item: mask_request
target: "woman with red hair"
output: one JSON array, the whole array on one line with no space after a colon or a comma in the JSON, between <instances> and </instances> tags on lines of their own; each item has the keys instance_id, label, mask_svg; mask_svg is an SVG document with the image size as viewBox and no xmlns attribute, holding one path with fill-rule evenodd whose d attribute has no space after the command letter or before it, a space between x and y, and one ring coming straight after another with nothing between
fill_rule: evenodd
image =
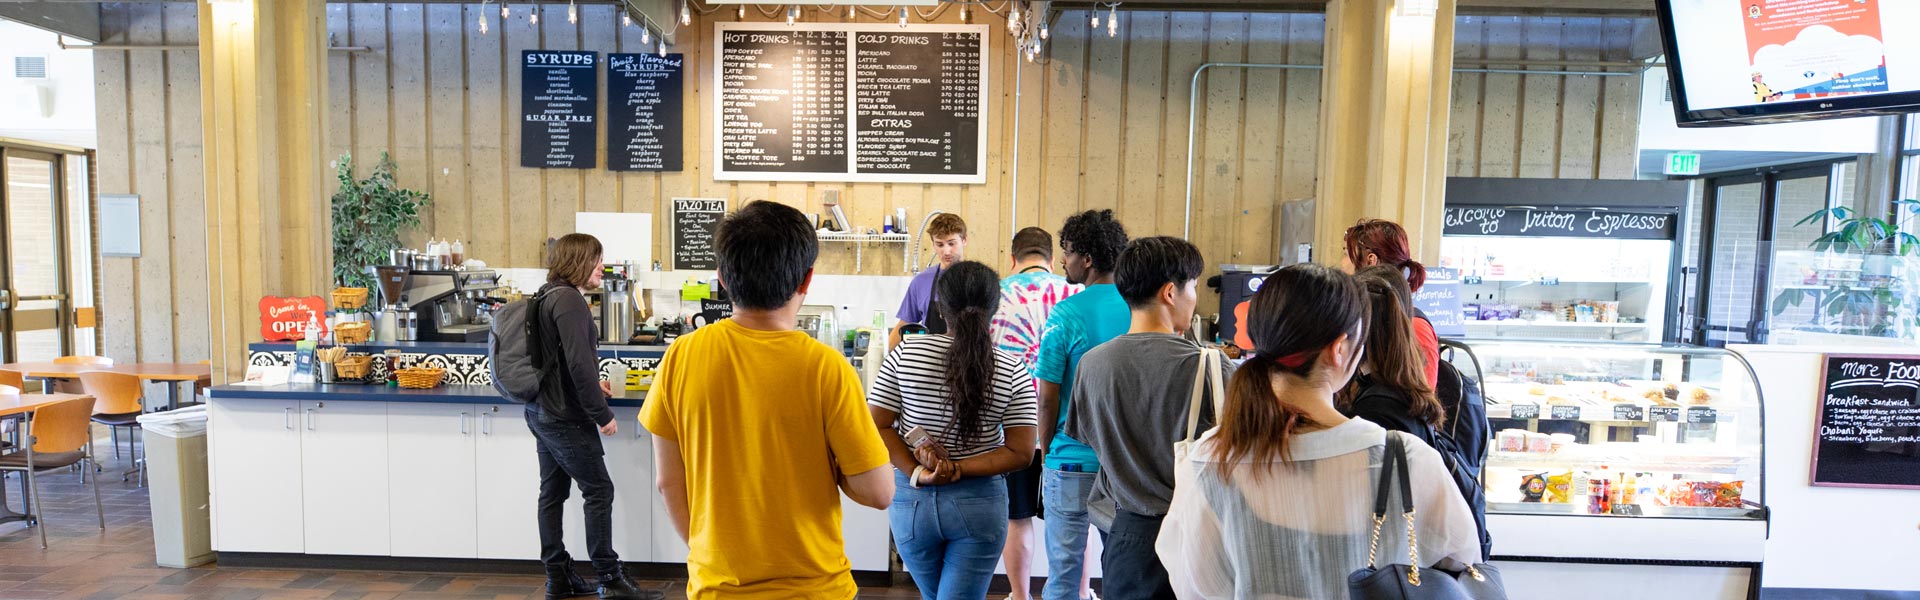
<instances>
[{"instance_id":1,"label":"woman with red hair","mask_svg":"<svg viewBox=\"0 0 1920 600\"><path fill-rule=\"evenodd\" d=\"M1425 266L1412 258L1407 234L1403 227L1394 222L1380 219L1363 219L1347 230L1344 236L1345 252L1345 270L1351 273L1363 268L1379 265L1386 265L1400 269L1407 279L1411 292L1418 293L1426 279ZM1429 387L1438 381L1439 341L1431 322L1416 307L1412 321L1413 332L1423 360L1422 368Z\"/></svg>"}]
</instances>

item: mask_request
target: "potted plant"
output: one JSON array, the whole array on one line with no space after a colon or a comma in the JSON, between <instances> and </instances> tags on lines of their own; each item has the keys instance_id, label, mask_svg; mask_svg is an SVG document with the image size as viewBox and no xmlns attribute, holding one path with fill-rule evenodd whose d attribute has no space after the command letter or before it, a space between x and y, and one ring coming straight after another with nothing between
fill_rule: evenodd
<instances>
[{"instance_id":1,"label":"potted plant","mask_svg":"<svg viewBox=\"0 0 1920 600\"><path fill-rule=\"evenodd\" d=\"M1821 329L1829 329L1820 323L1823 316L1831 322L1837 320L1841 332L1853 332L1876 337L1896 335L1896 317L1905 297L1900 286L1903 279L1892 272L1900 261L1893 259L1913 255L1920 247L1920 238L1879 217L1861 215L1846 206L1817 210L1797 222L1795 226L1817 225L1831 217L1835 228L1813 240L1810 250L1823 253L1810 284L1822 285L1786 289L1772 301L1772 314L1776 316L1812 301L1815 308L1812 324ZM1894 209L1920 215L1920 200L1894 200ZM1833 272L1858 273L1858 277L1833 277ZM1920 319L1910 319L1909 327L1920 326Z\"/></svg>"},{"instance_id":2,"label":"potted plant","mask_svg":"<svg viewBox=\"0 0 1920 600\"><path fill-rule=\"evenodd\" d=\"M367 179L355 179L353 159L350 153L342 156L336 166L339 188L330 199L333 230L334 277L340 286L370 288L375 283L368 267L388 263L389 251L400 247L400 233L421 224L420 212L432 201L428 193L398 187L394 174L396 165L387 152L382 152L380 159Z\"/></svg>"}]
</instances>

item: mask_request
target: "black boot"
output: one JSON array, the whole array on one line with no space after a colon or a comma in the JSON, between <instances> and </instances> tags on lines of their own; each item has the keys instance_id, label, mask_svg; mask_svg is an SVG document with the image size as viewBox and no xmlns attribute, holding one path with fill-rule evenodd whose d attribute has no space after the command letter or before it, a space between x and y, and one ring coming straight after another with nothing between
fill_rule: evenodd
<instances>
[{"instance_id":1,"label":"black boot","mask_svg":"<svg viewBox=\"0 0 1920 600\"><path fill-rule=\"evenodd\" d=\"M577 573L570 569L564 572L549 571L547 575L546 594L547 600L559 600L595 594L595 588L586 580Z\"/></svg>"},{"instance_id":2,"label":"black boot","mask_svg":"<svg viewBox=\"0 0 1920 600\"><path fill-rule=\"evenodd\" d=\"M642 590L626 577L623 571L616 571L612 573L601 574L600 579L599 597L606 600L662 600L665 595L659 591Z\"/></svg>"}]
</instances>

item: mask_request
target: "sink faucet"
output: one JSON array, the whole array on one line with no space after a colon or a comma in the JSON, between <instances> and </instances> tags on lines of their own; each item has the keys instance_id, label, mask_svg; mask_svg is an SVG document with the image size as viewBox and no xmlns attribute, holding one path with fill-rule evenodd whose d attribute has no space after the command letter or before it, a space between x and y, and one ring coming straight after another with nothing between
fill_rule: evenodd
<instances>
[{"instance_id":1,"label":"sink faucet","mask_svg":"<svg viewBox=\"0 0 1920 600\"><path fill-rule=\"evenodd\" d=\"M924 215L920 228L908 233L915 238L910 242L912 249L912 256L909 267L912 273L917 274L923 266L919 258L920 254L920 241L930 222L937 216L946 213L938 210L933 210Z\"/></svg>"}]
</instances>

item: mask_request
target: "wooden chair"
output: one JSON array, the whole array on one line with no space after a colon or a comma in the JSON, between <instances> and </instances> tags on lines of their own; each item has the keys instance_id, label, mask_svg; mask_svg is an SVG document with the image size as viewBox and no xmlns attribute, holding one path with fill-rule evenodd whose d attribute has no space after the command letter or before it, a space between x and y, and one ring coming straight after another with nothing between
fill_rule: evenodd
<instances>
[{"instance_id":1,"label":"wooden chair","mask_svg":"<svg viewBox=\"0 0 1920 600\"><path fill-rule=\"evenodd\" d=\"M95 398L91 422L108 426L112 432L115 455L119 459L118 433L121 427L129 430L128 451L137 466L141 461L135 442L135 431L140 429L137 418L143 411L143 400L144 386L136 375L99 371L89 371L78 374L84 393Z\"/></svg>"},{"instance_id":2,"label":"wooden chair","mask_svg":"<svg viewBox=\"0 0 1920 600\"><path fill-rule=\"evenodd\" d=\"M16 391L25 389L24 374L16 371L12 371L0 370L0 385L12 386Z\"/></svg>"},{"instance_id":3,"label":"wooden chair","mask_svg":"<svg viewBox=\"0 0 1920 600\"><path fill-rule=\"evenodd\" d=\"M37 478L38 474L93 462L88 417L93 412L94 398L77 398L44 406L34 411L27 423L27 440L23 451L0 456L0 471L24 472L32 498L31 511L39 525L42 547L47 549L45 507L38 493ZM96 474L92 482L100 528L105 530L104 510L100 500ZM82 483L86 484L87 473L93 469L81 468Z\"/></svg>"}]
</instances>

